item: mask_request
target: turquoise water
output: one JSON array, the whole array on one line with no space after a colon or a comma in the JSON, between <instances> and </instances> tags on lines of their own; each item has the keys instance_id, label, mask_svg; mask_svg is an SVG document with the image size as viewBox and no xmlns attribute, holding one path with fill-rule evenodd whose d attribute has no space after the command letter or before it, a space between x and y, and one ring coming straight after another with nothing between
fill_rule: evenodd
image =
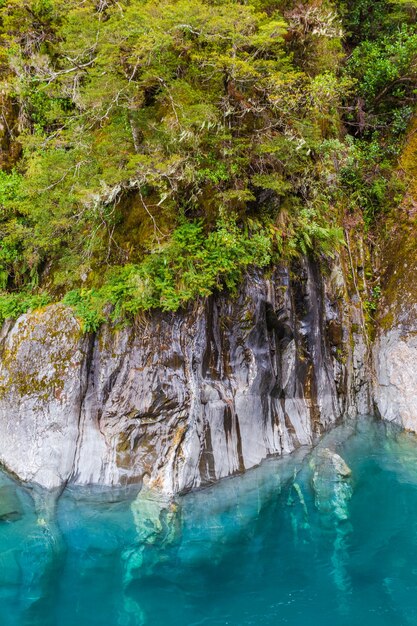
<instances>
[{"instance_id":1,"label":"turquoise water","mask_svg":"<svg viewBox=\"0 0 417 626\"><path fill-rule=\"evenodd\" d=\"M182 498L173 504L143 497L136 500L133 492L69 490L61 497L55 510L44 494L17 489L18 501L13 500L14 484L4 476L0 479L0 514L6 517L0 524L0 625L5 626L35 625L40 626L238 625L345 626L417 625L417 438L368 419L349 426L337 429L320 445L341 455L352 471L351 476L335 482L317 470L318 452L302 450L289 459L268 461L243 477L229 479L216 486ZM1 506L2 497L8 499L8 509Z\"/></svg>"}]
</instances>

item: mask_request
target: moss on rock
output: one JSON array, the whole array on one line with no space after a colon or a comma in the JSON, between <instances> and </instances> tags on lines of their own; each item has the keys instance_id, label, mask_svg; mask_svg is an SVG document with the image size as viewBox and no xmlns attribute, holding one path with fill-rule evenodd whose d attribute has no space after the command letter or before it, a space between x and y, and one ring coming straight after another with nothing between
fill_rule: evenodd
<instances>
[{"instance_id":1,"label":"moss on rock","mask_svg":"<svg viewBox=\"0 0 417 626\"><path fill-rule=\"evenodd\" d=\"M417 239L415 235L417 226L417 116L412 122L399 163L398 174L403 179L405 186L405 196L397 210L391 214L386 223L386 230L381 255L381 269L380 273L382 294L378 319L378 326L385 331L396 325L400 325L406 328L413 324L417 302Z\"/></svg>"},{"instance_id":2,"label":"moss on rock","mask_svg":"<svg viewBox=\"0 0 417 626\"><path fill-rule=\"evenodd\" d=\"M77 320L68 308L61 305L52 305L43 309L21 316L9 336L3 348L1 359L0 382L0 399L10 394L21 397L30 396L46 401L51 397L60 400L70 370L79 366L84 357L82 328Z\"/></svg>"}]
</instances>

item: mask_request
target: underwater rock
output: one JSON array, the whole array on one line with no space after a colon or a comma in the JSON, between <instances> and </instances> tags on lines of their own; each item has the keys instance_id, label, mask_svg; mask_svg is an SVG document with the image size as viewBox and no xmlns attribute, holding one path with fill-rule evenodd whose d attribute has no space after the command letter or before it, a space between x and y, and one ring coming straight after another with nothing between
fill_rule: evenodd
<instances>
[{"instance_id":1,"label":"underwater rock","mask_svg":"<svg viewBox=\"0 0 417 626\"><path fill-rule=\"evenodd\" d=\"M315 495L315 505L320 512L331 516L340 521L347 520L349 516L348 505L352 495L352 487L349 480L352 472L340 455L327 448L317 450L311 462L311 466L313 470L312 482Z\"/></svg>"},{"instance_id":2,"label":"underwater rock","mask_svg":"<svg viewBox=\"0 0 417 626\"><path fill-rule=\"evenodd\" d=\"M151 575L154 567L161 562L161 557L170 545L175 543L181 535L181 509L177 502L166 496L151 489L145 484L138 496L132 503L131 507L136 531L136 540L134 545L124 552L123 557L125 564L124 585L128 586L133 579Z\"/></svg>"},{"instance_id":3,"label":"underwater rock","mask_svg":"<svg viewBox=\"0 0 417 626\"><path fill-rule=\"evenodd\" d=\"M39 523L36 529L29 534L17 557L22 574L21 584L23 588L29 589L30 593L26 596L24 609L29 610L38 602L44 598L59 584L59 576L65 553L65 548L62 537L56 524L49 524Z\"/></svg>"},{"instance_id":4,"label":"underwater rock","mask_svg":"<svg viewBox=\"0 0 417 626\"><path fill-rule=\"evenodd\" d=\"M21 503L14 487L10 485L0 486L0 521L16 521L22 518L23 512Z\"/></svg>"}]
</instances>

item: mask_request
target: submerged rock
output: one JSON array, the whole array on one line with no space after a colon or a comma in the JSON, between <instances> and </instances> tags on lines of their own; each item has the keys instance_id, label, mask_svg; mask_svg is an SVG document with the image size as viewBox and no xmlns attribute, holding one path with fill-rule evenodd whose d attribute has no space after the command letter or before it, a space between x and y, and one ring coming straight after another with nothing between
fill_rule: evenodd
<instances>
[{"instance_id":1,"label":"submerged rock","mask_svg":"<svg viewBox=\"0 0 417 626\"><path fill-rule=\"evenodd\" d=\"M348 506L352 495L352 487L349 480L351 475L351 471L341 456L327 448L316 451L311 463L313 471L312 481L315 497L315 504L319 511L325 515L329 515L340 521L347 520L349 516Z\"/></svg>"},{"instance_id":2,"label":"submerged rock","mask_svg":"<svg viewBox=\"0 0 417 626\"><path fill-rule=\"evenodd\" d=\"M0 521L15 521L21 519L23 512L21 503L14 487L10 485L0 486Z\"/></svg>"},{"instance_id":3,"label":"submerged rock","mask_svg":"<svg viewBox=\"0 0 417 626\"><path fill-rule=\"evenodd\" d=\"M131 506L136 534L136 543L123 553L124 569L124 585L128 586L133 579L151 575L155 566L159 564L165 551L178 540L181 534L181 507L170 497L154 491L145 484L136 499L132 502Z\"/></svg>"}]
</instances>

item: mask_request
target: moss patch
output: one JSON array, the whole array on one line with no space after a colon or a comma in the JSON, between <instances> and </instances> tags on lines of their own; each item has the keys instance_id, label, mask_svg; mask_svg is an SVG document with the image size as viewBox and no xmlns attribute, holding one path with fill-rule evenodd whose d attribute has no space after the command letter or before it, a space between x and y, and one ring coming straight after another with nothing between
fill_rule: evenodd
<instances>
[{"instance_id":1,"label":"moss patch","mask_svg":"<svg viewBox=\"0 0 417 626\"><path fill-rule=\"evenodd\" d=\"M0 378L0 399L10 394L20 397L31 396L45 401L53 397L60 400L71 369L80 367L83 358L82 345L82 331L80 325L71 313L68 308L60 305L53 305L43 310L35 311L21 318L14 329L4 347L2 357L2 368Z\"/></svg>"},{"instance_id":2,"label":"moss patch","mask_svg":"<svg viewBox=\"0 0 417 626\"><path fill-rule=\"evenodd\" d=\"M403 201L396 211L391 214L386 223L386 229L381 256L381 283L382 295L378 321L379 327L385 330L397 324L409 325L414 323L414 308L417 304L417 240L416 236L417 226L417 116L411 125L407 139L399 163L399 175L404 179L406 190L405 196Z\"/></svg>"}]
</instances>

